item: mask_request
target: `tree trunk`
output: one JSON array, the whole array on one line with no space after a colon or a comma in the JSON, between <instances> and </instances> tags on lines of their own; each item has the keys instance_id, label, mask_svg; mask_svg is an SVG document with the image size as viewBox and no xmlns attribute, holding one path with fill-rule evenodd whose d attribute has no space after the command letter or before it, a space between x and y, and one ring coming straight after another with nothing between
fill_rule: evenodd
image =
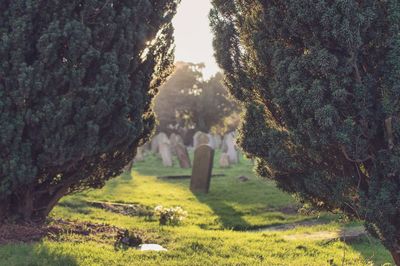
<instances>
[{"instance_id":1,"label":"tree trunk","mask_svg":"<svg viewBox=\"0 0 400 266\"><path fill-rule=\"evenodd\" d=\"M393 259L395 263L395 265L400 266L400 250L392 250L390 251Z\"/></svg>"},{"instance_id":2,"label":"tree trunk","mask_svg":"<svg viewBox=\"0 0 400 266\"><path fill-rule=\"evenodd\" d=\"M0 224L12 221L13 223L26 224L43 224L46 220L47 216L56 205L60 199L68 193L69 189L69 185L67 184L59 188L54 192L51 193L49 189L48 193L43 191L40 193L36 192L31 189L22 190L18 193L12 195L0 201Z\"/></svg>"}]
</instances>

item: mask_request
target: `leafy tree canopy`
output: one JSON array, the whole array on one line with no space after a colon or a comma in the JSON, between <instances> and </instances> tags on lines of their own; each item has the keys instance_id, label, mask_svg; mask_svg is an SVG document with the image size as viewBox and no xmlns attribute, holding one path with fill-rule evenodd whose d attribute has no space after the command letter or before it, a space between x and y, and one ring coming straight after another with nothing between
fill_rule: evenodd
<instances>
[{"instance_id":1,"label":"leafy tree canopy","mask_svg":"<svg viewBox=\"0 0 400 266\"><path fill-rule=\"evenodd\" d=\"M203 79L202 71L205 64L198 64L178 62L175 71L167 82L161 87L160 92L155 101L155 109L159 122L158 130L169 133L175 132L181 134L184 138L185 142L190 143L192 139L193 134L198 131L209 132L211 128L223 122L224 118L228 116L237 109L237 105L233 100L228 98L228 93L223 83L223 76L219 73L207 80Z\"/></svg>"}]
</instances>

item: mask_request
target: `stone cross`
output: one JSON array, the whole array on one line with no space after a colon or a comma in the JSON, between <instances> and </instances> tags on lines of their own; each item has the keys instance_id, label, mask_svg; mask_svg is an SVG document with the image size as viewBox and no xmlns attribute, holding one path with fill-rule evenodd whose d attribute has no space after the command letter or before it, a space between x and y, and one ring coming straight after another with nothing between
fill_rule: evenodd
<instances>
[{"instance_id":1,"label":"stone cross","mask_svg":"<svg viewBox=\"0 0 400 266\"><path fill-rule=\"evenodd\" d=\"M195 151L193 164L191 180L190 187L191 191L194 192L208 193L209 189L212 172L214 155L214 150L210 146L206 145L200 145Z\"/></svg>"}]
</instances>

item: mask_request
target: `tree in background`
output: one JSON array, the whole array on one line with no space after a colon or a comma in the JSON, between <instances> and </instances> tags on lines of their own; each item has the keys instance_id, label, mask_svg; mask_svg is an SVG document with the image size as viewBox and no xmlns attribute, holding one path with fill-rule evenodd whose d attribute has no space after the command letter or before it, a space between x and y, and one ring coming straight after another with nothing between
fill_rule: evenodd
<instances>
[{"instance_id":1,"label":"tree in background","mask_svg":"<svg viewBox=\"0 0 400 266\"><path fill-rule=\"evenodd\" d=\"M305 200L325 210L341 210L349 216L364 220L367 230L379 239L390 250L397 265L400 265L400 46L400 4L397 0L379 1L319 1L299 0L277 1L231 1L213 0L214 8L210 15L215 35L215 46L218 62L225 71L229 90L242 103L246 110L241 130L240 144L250 156L257 157L259 175L276 179L280 188L288 192L295 193Z\"/></svg>"},{"instance_id":2,"label":"tree in background","mask_svg":"<svg viewBox=\"0 0 400 266\"><path fill-rule=\"evenodd\" d=\"M212 127L222 122L225 117L230 115L233 111L237 110L237 106L233 100L227 98L228 94L222 82L223 76L219 73L212 77L206 81L203 79L202 72L205 64L198 64L178 62L175 71L167 82L160 88L160 92L155 101L155 109L159 122L158 130L163 132L170 133L174 132L181 134L188 145L191 142L193 134L198 131L209 132Z\"/></svg>"},{"instance_id":3,"label":"tree in background","mask_svg":"<svg viewBox=\"0 0 400 266\"><path fill-rule=\"evenodd\" d=\"M122 169L135 155L136 147L145 142L151 134L155 121L151 108L151 102L159 86L170 72L173 59L173 29L171 23L178 0L163 0L79 1L1 0L0 5L1 16L0 23L0 178L0 221L7 219L31 222L42 222L60 198L67 194L89 188L101 188L109 178L119 175Z\"/></svg>"}]
</instances>

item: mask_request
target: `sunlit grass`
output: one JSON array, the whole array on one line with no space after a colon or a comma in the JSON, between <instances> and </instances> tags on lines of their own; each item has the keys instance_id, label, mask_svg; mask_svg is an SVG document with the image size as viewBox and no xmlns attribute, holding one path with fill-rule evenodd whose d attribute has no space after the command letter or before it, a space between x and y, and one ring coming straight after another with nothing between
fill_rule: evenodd
<instances>
[{"instance_id":1,"label":"sunlit grass","mask_svg":"<svg viewBox=\"0 0 400 266\"><path fill-rule=\"evenodd\" d=\"M334 234L347 226L357 226L357 223L347 225L340 222L336 216L324 214L320 218L324 223L311 226L305 226L283 231L264 232L246 231L273 225L289 224L319 218L315 216L305 216L294 213L283 213L281 209L290 206L296 206L294 199L276 188L273 182L259 179L252 174L252 166L250 161L242 160L240 164L229 169L220 169L216 163L214 173L226 175L212 178L210 194L204 195L195 195L189 189L189 179L179 180L159 179L158 176L190 174L190 170L182 170L178 168L163 168L157 156L150 156L145 162L137 163L131 173L127 173L109 182L105 188L66 197L50 215L55 218L103 223L131 229L139 229L150 236L150 240L165 247L170 251L158 253L137 251L133 249L116 252L111 244L102 244L95 242L82 242L82 238L76 237L64 242L54 242L47 240L34 244L0 246L0 265L331 265L366 265L371 259L377 266L391 260L387 251L376 241L365 238L346 244L339 241L326 241L307 239L301 239L303 235L318 232ZM155 217L134 217L117 214L89 206L90 201L138 204L152 208L161 205L167 207L180 206L190 214L181 226L174 227L166 226L161 227ZM242 182L237 178L243 175L249 177L250 181Z\"/></svg>"}]
</instances>

